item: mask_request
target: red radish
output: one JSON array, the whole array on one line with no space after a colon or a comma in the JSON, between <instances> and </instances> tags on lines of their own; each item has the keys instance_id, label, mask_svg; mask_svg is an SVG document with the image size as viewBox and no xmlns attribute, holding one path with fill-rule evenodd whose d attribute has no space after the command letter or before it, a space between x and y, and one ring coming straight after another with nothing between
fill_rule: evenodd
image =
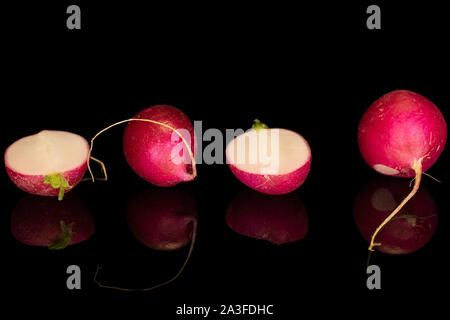
<instances>
[{"instance_id":1,"label":"red radish","mask_svg":"<svg viewBox=\"0 0 450 320\"><path fill-rule=\"evenodd\" d=\"M299 134L291 130L275 128L271 129L256 119L252 129L230 141L226 148L226 154L227 162L234 175L243 183L254 190L267 194L285 194L293 191L302 185L306 178L310 170L311 162L311 150L306 140Z\"/></svg>"},{"instance_id":2,"label":"red radish","mask_svg":"<svg viewBox=\"0 0 450 320\"><path fill-rule=\"evenodd\" d=\"M415 163L421 162L422 172L427 171L436 161L444 149L447 136L447 128L445 120L440 111L431 101L416 93L405 90L397 90L389 93L376 100L363 115L358 128L358 144L363 157L370 167L382 174L400 177L416 177Z\"/></svg>"},{"instance_id":3,"label":"red radish","mask_svg":"<svg viewBox=\"0 0 450 320\"><path fill-rule=\"evenodd\" d=\"M146 246L156 250L173 250L181 248L185 246L191 242L195 225L197 221L197 210L195 202L191 195L180 190L164 189L160 190L148 189L130 199L127 212L127 219L129 227L132 233L137 240Z\"/></svg>"},{"instance_id":4,"label":"red radish","mask_svg":"<svg viewBox=\"0 0 450 320\"><path fill-rule=\"evenodd\" d=\"M83 203L75 194L70 194L62 201L53 198L34 196L24 196L18 203L14 210L11 220L11 231L14 237L19 241L25 244L33 246L45 246L51 249L62 249L68 246L87 240L94 233L94 223L93 218L86 206Z\"/></svg>"},{"instance_id":5,"label":"red radish","mask_svg":"<svg viewBox=\"0 0 450 320\"><path fill-rule=\"evenodd\" d=\"M145 180L155 185L164 187L173 186L183 181L193 180L196 176L195 156L196 150L196 142L193 126L188 117L180 110L170 105L155 105L140 112L132 118L115 123L97 133L91 140L91 153L94 140L103 132L117 125L129 122L126 128L123 139L123 149L127 162L136 173ZM88 164L89 170L94 181L91 170Z\"/></svg>"},{"instance_id":6,"label":"red radish","mask_svg":"<svg viewBox=\"0 0 450 320\"><path fill-rule=\"evenodd\" d=\"M4 156L5 166L8 174L12 181L21 189L29 193L44 196L57 196L61 200L64 194L73 188L82 178L86 170L89 157L89 144L84 138L76 134L63 131L44 130L36 134L19 139L8 147Z\"/></svg>"},{"instance_id":7,"label":"red radish","mask_svg":"<svg viewBox=\"0 0 450 320\"><path fill-rule=\"evenodd\" d=\"M399 211L398 215L385 225L378 235L378 240L382 244L375 248L379 251L390 254L407 254L416 251L424 246L430 240L436 229L438 221L438 210L430 194L422 187L412 199ZM365 239L369 242L374 231L401 201L409 189L409 182L388 177L384 177L373 180L361 189L355 200L354 209L354 220L359 230Z\"/></svg>"},{"instance_id":8,"label":"red radish","mask_svg":"<svg viewBox=\"0 0 450 320\"><path fill-rule=\"evenodd\" d=\"M258 193L247 189L236 196L232 201L228 208L226 215L226 222L229 227L236 232L252 238L261 239L277 244L282 244L299 240L305 237L308 231L308 219L306 210L300 198L294 193L278 196L271 196Z\"/></svg>"},{"instance_id":9,"label":"red radish","mask_svg":"<svg viewBox=\"0 0 450 320\"><path fill-rule=\"evenodd\" d=\"M422 173L429 169L436 161L444 149L447 136L447 126L444 118L440 111L431 101L416 93L405 90L395 90L381 97L370 106L361 119L358 130L358 143L362 156L371 167L381 174L402 177L415 177L415 183L411 192L374 232L370 245L369 250L381 243L375 243L374 239L383 226L398 213L401 208L412 198L419 188Z\"/></svg>"}]
</instances>

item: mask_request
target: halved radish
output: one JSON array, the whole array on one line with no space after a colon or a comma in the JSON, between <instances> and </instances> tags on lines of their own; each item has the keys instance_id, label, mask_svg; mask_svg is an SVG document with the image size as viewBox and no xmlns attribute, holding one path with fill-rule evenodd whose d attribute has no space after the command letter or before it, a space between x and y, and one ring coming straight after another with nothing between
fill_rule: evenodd
<instances>
[{"instance_id":1,"label":"halved radish","mask_svg":"<svg viewBox=\"0 0 450 320\"><path fill-rule=\"evenodd\" d=\"M271 129L256 119L252 129L230 141L226 148L226 154L227 162L234 175L243 183L253 189L262 193L269 194L283 194L291 192L301 186L305 180L309 172L311 164L311 150L306 140L299 134L291 130L275 128Z\"/></svg>"},{"instance_id":2,"label":"halved radish","mask_svg":"<svg viewBox=\"0 0 450 320\"><path fill-rule=\"evenodd\" d=\"M72 189L82 178L87 168L87 161L89 157L89 144L84 138L76 134L64 131L44 130L39 133L22 138L10 145L5 152L4 159L6 169L9 176L14 183L21 189L31 194L46 196L54 196L58 195L60 201L63 197L64 193Z\"/></svg>"}]
</instances>

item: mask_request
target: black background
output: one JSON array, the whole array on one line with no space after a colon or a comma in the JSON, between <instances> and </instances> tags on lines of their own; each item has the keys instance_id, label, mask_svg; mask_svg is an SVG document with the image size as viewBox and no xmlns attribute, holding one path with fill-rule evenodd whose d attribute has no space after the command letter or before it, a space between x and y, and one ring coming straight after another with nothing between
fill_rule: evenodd
<instances>
[{"instance_id":1,"label":"black background","mask_svg":"<svg viewBox=\"0 0 450 320\"><path fill-rule=\"evenodd\" d=\"M171 277L183 261L188 249L168 253L154 252L135 241L127 229L125 214L129 196L150 186L128 167L122 153L121 142L124 126L112 129L97 140L94 154L106 163L110 179L106 184L85 182L74 189L90 209L95 218L96 232L89 240L59 252L26 246L14 240L9 229L11 213L24 193L14 186L3 171L3 212L1 221L4 253L2 288L10 299L27 304L37 302L37 307L15 309L61 316L53 307L61 306L68 312L82 311L89 305L104 315L118 311L143 312L143 317L175 318L175 307L184 304L217 306L221 304L275 304L276 319L291 319L310 309L319 314L349 314L358 306L364 306L368 313L379 312L388 304L403 312L411 308L428 310L443 307L436 299L439 291L446 288L446 258L449 226L448 209L449 154L447 149L429 172L444 182L439 184L425 177L423 184L433 195L441 213L437 231L427 246L410 255L392 256L376 253L372 260L382 268L382 291L369 291L365 286L367 245L353 223L352 208L355 194L376 173L365 164L359 153L355 138L358 122L366 108L381 95L395 89L409 89L427 97L440 107L446 119L450 119L450 98L448 94L449 51L445 46L449 33L444 8L428 5L378 3L382 10L382 30L366 30L367 4L334 4L296 5L277 3L243 5L229 2L197 4L156 3L152 5L77 1L82 11L82 30L66 30L66 9L70 3L40 4L19 3L2 7L2 150L19 138L46 129L60 129L77 133L89 139L99 130L114 122L130 117L146 107L156 104L171 104L183 110L191 120L202 120L204 129L248 128L256 117L271 126L296 130L310 142L313 158L311 171L304 185L297 191L308 211L309 233L304 240L280 246L244 237L231 231L224 222L226 208L235 195L245 188L231 173L226 165L199 165L197 180L176 187L192 193L199 208L199 230L193 255L185 271L176 282L152 292L127 293L98 288L92 280L97 263L103 264L102 279L120 285L136 287L148 286ZM65 285L66 266L76 264L82 268L82 290L68 291Z\"/></svg>"}]
</instances>

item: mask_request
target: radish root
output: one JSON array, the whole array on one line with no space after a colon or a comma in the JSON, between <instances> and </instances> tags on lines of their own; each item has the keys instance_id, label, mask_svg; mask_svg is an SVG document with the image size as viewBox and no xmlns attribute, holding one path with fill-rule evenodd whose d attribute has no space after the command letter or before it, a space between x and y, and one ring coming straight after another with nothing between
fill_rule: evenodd
<instances>
[{"instance_id":1,"label":"radish root","mask_svg":"<svg viewBox=\"0 0 450 320\"><path fill-rule=\"evenodd\" d=\"M417 192L419 188L421 180L422 174L422 158L413 164L412 168L415 172L415 180L414 186L412 190L406 197L388 217L377 227L371 238L370 244L368 249L371 251L375 251L373 249L374 246L379 246L382 244L374 242L377 235L381 230L404 206Z\"/></svg>"},{"instance_id":2,"label":"radish root","mask_svg":"<svg viewBox=\"0 0 450 320\"><path fill-rule=\"evenodd\" d=\"M97 178L98 181L106 181L108 180L107 171L106 173L106 168L103 162L91 156L90 159L100 164L102 168L102 170L104 177L102 178ZM83 178L80 182L89 181L87 180L92 180L92 178ZM91 173L92 175L92 172Z\"/></svg>"},{"instance_id":3,"label":"radish root","mask_svg":"<svg viewBox=\"0 0 450 320\"><path fill-rule=\"evenodd\" d=\"M429 177L430 178L435 181L439 183L442 183L442 181L441 181L436 178L425 172L422 173L422 174Z\"/></svg>"},{"instance_id":4,"label":"radish root","mask_svg":"<svg viewBox=\"0 0 450 320\"><path fill-rule=\"evenodd\" d=\"M181 133L174 128L164 123L158 121L147 119L142 119L132 118L117 122L103 129L94 135L94 136L91 140L91 144L89 154L90 156L87 162L87 166L91 177L92 182L96 182L94 176L90 167L90 161L91 159L101 164L103 171L105 175L105 179L107 179L106 173L106 169L103 163L97 159L93 158L91 155L93 149L93 145L94 141L99 135L113 127L121 124L133 121L137 121L146 122L157 124L167 128L171 130L177 134L185 145L189 153L190 158L192 166L192 176L195 178L197 175L195 159L193 152L188 144L186 140Z\"/></svg>"},{"instance_id":5,"label":"radish root","mask_svg":"<svg viewBox=\"0 0 450 320\"><path fill-rule=\"evenodd\" d=\"M93 160L101 165L103 174L104 174L104 178L100 178L99 180L103 181L107 181L108 179L106 168L103 162L91 156L90 159Z\"/></svg>"},{"instance_id":6,"label":"radish root","mask_svg":"<svg viewBox=\"0 0 450 320\"><path fill-rule=\"evenodd\" d=\"M372 252L373 254L374 250L369 250L369 251L366 263L366 270L370 265L370 261L372 256Z\"/></svg>"},{"instance_id":7,"label":"radish root","mask_svg":"<svg viewBox=\"0 0 450 320\"><path fill-rule=\"evenodd\" d=\"M430 178L436 182L438 183L442 183L442 181L440 181L440 180L425 172L422 172L422 174ZM409 186L411 187L411 186L415 179L415 176L410 182Z\"/></svg>"},{"instance_id":8,"label":"radish root","mask_svg":"<svg viewBox=\"0 0 450 320\"><path fill-rule=\"evenodd\" d=\"M94 277L94 281L99 287L117 290L130 292L135 291L150 291L162 287L171 283L177 279L181 275L185 268L192 254L195 242L197 230L197 223L195 220L193 223L193 227L191 243L187 256L183 264L177 273L170 279L166 281L148 288L125 288L114 286L106 285L101 283L97 278L101 266L97 264L97 268Z\"/></svg>"}]
</instances>

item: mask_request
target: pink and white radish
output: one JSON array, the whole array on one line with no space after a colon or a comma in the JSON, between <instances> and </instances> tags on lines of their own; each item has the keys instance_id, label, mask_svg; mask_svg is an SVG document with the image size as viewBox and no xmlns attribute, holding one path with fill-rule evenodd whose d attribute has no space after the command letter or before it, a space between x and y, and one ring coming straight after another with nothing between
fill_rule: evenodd
<instances>
[{"instance_id":1,"label":"pink and white radish","mask_svg":"<svg viewBox=\"0 0 450 320\"><path fill-rule=\"evenodd\" d=\"M438 221L438 210L430 194L423 187L418 190L416 195L399 211L398 215L388 222L378 234L377 239L381 244L375 248L379 251L394 255L407 254L418 250L428 243L436 229ZM376 229L384 220L398 205L410 189L408 180L398 179L383 176L372 180L365 186L360 191L355 199L354 208L354 220L360 232L367 241L370 241L373 233Z\"/></svg>"},{"instance_id":2,"label":"pink and white radish","mask_svg":"<svg viewBox=\"0 0 450 320\"><path fill-rule=\"evenodd\" d=\"M228 143L226 150L226 157L228 165L235 176L243 183L254 190L267 194L285 194L293 191L302 185L309 173L311 164L311 151L307 141L299 134L291 130L275 128L271 129L256 119L255 123L250 130L243 134L238 136Z\"/></svg>"},{"instance_id":3,"label":"pink and white radish","mask_svg":"<svg viewBox=\"0 0 450 320\"><path fill-rule=\"evenodd\" d=\"M447 137L447 127L446 122L438 107L429 100L419 94L405 90L396 90L384 95L373 103L365 112L359 124L358 133L358 145L363 157L370 167L382 174L399 177L415 177L415 183L413 189L399 205L374 232L370 245L369 250L380 243L374 242L376 236L383 226L396 215L405 204L412 198L419 188L422 173L429 169L437 160L444 148Z\"/></svg>"},{"instance_id":4,"label":"pink and white radish","mask_svg":"<svg viewBox=\"0 0 450 320\"><path fill-rule=\"evenodd\" d=\"M87 240L94 233L94 220L88 209L80 199L74 194L69 194L62 202L54 198L34 196L29 195L22 198L15 207L11 220L11 232L15 239L27 245L36 246L44 246L50 249L62 249L68 246Z\"/></svg>"},{"instance_id":5,"label":"pink and white radish","mask_svg":"<svg viewBox=\"0 0 450 320\"><path fill-rule=\"evenodd\" d=\"M155 185L164 187L173 186L181 182L193 180L196 176L195 156L196 150L195 134L192 123L182 111L172 106L166 105L156 105L141 111L132 118L115 123L102 130L91 139L91 152L94 140L103 132L117 125L129 122L125 130L123 141L123 150L128 163L135 173L145 180ZM92 177L92 172L88 167Z\"/></svg>"},{"instance_id":6,"label":"pink and white radish","mask_svg":"<svg viewBox=\"0 0 450 320\"><path fill-rule=\"evenodd\" d=\"M84 138L76 134L64 131L43 130L39 133L22 138L16 141L7 148L4 155L4 160L7 173L13 182L21 189L29 193L44 196L57 196L61 200L66 192L67 192L80 182L87 168L87 162L89 158L89 144Z\"/></svg>"},{"instance_id":7,"label":"pink and white radish","mask_svg":"<svg viewBox=\"0 0 450 320\"><path fill-rule=\"evenodd\" d=\"M299 240L304 238L308 231L308 219L306 210L300 198L294 193L278 196L272 196L263 194L247 189L240 193L233 199L228 208L225 219L228 226L234 231L252 238L262 239L278 245Z\"/></svg>"}]
</instances>

